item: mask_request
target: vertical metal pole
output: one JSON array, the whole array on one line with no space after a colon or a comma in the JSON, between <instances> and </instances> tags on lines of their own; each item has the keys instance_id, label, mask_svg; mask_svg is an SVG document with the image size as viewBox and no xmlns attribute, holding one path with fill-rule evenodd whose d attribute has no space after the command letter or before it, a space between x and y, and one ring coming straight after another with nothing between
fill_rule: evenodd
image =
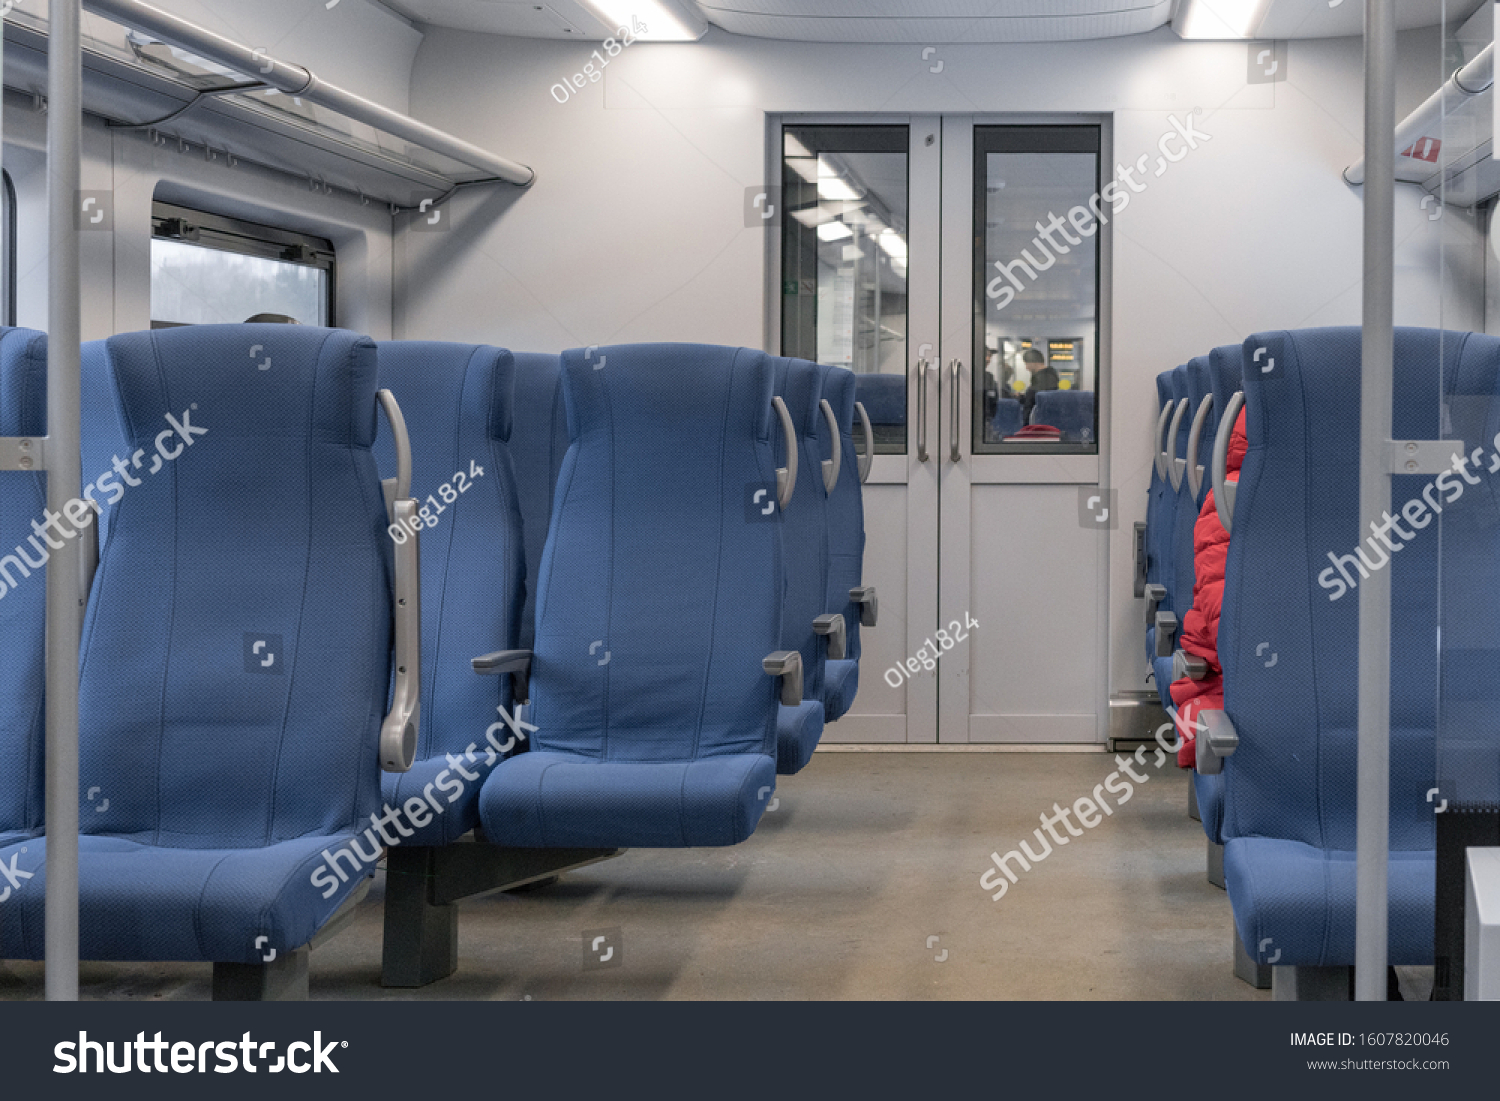
<instances>
[{"instance_id":1,"label":"vertical metal pole","mask_svg":"<svg viewBox=\"0 0 1500 1101\"><path fill-rule=\"evenodd\" d=\"M1395 72L1395 0L1367 0L1365 11L1365 151L1360 469L1360 537L1381 521L1390 504L1390 443L1392 426ZM1389 742L1391 570L1375 571L1359 585L1357 866L1355 984L1357 1000L1385 1000L1388 951Z\"/></svg>"},{"instance_id":2,"label":"vertical metal pole","mask_svg":"<svg viewBox=\"0 0 1500 1101\"><path fill-rule=\"evenodd\" d=\"M80 0L51 0L49 21L47 166L49 239L47 503L50 522L79 491L81 482L80 433L80 375L81 329L79 237L76 218L79 208L82 115L81 86ZM76 535L51 552L46 575L46 811L45 984L47 1000L76 1000L78 995L79 920L78 916L78 680L81 625L79 620L81 541Z\"/></svg>"}]
</instances>

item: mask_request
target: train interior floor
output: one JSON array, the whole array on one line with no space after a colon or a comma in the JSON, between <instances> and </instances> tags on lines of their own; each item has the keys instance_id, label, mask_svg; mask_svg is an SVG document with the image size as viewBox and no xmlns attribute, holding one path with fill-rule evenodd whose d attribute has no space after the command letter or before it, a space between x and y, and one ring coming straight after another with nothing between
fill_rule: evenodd
<instances>
[{"instance_id":1,"label":"train interior floor","mask_svg":"<svg viewBox=\"0 0 1500 1101\"><path fill-rule=\"evenodd\" d=\"M819 752L801 775L782 778L774 805L747 843L723 849L635 850L531 890L483 897L461 904L459 969L455 975L417 991L380 987L384 871L350 925L311 955L312 999L1119 999L1269 999L1232 975L1231 911L1227 895L1205 879L1205 837L1187 813L1187 775L1148 751L1128 803L1104 792L1113 812L1077 836L1057 845L995 900L979 885L994 850L1003 854L1027 838L1036 852L1039 816L1093 793L1118 766L1103 753ZM211 993L208 965L84 963L81 994L90 999L208 999ZM42 997L41 963L0 962L0 1000ZM609 938L596 953L588 951L599 934Z\"/></svg>"}]
</instances>

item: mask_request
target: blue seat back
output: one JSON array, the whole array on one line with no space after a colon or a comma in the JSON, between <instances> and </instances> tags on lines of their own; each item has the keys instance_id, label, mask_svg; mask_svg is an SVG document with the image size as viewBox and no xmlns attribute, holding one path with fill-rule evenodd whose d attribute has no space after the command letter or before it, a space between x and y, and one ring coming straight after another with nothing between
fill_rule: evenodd
<instances>
[{"instance_id":1,"label":"blue seat back","mask_svg":"<svg viewBox=\"0 0 1500 1101\"><path fill-rule=\"evenodd\" d=\"M519 646L530 649L534 640L536 590L541 558L550 523L556 485L569 440L561 380L561 358L556 354L520 353L515 354L515 423L510 440L510 451L516 477L522 517L526 568L525 601L520 624Z\"/></svg>"},{"instance_id":2,"label":"blue seat back","mask_svg":"<svg viewBox=\"0 0 1500 1101\"><path fill-rule=\"evenodd\" d=\"M1215 432L1233 394L1242 389L1243 346L1239 343L1215 348L1208 356L1209 386L1214 398L1214 403L1210 422ZM1213 438L1205 432L1206 457L1202 460L1206 468L1212 454Z\"/></svg>"},{"instance_id":3,"label":"blue seat back","mask_svg":"<svg viewBox=\"0 0 1500 1101\"><path fill-rule=\"evenodd\" d=\"M774 757L778 683L762 671L761 660L779 646L784 578L778 511L762 516L754 494L777 485L772 442L772 363L763 352L712 346L657 344L607 347L588 359L581 348L563 354L563 384L571 443L563 464L539 578L532 694L533 747L600 760L660 761L750 753Z\"/></svg>"},{"instance_id":4,"label":"blue seat back","mask_svg":"<svg viewBox=\"0 0 1500 1101\"><path fill-rule=\"evenodd\" d=\"M139 470L132 463L137 457L137 449L127 448L114 388L109 377L106 341L84 342L81 351L80 374L81 452L84 493L100 505L96 536L101 552L107 543L114 506L130 488L116 463L117 458L130 477L139 478ZM149 451L141 450L138 458L149 468Z\"/></svg>"},{"instance_id":5,"label":"blue seat back","mask_svg":"<svg viewBox=\"0 0 1500 1101\"><path fill-rule=\"evenodd\" d=\"M437 523L421 532L422 657L421 722L416 758L421 760L463 751L497 716L497 706L511 707L510 678L476 676L469 661L475 656L516 646L522 606L524 560L520 512L507 444L512 434L514 360L508 351L492 347L432 342L386 342L378 345L378 386L393 391L410 434L413 460L411 494ZM390 433L381 432L373 448L381 478L395 477L396 459Z\"/></svg>"},{"instance_id":6,"label":"blue seat back","mask_svg":"<svg viewBox=\"0 0 1500 1101\"><path fill-rule=\"evenodd\" d=\"M1031 423L1050 425L1059 429L1062 441L1088 443L1093 441L1095 396L1091 390L1038 390Z\"/></svg>"},{"instance_id":7,"label":"blue seat back","mask_svg":"<svg viewBox=\"0 0 1500 1101\"><path fill-rule=\"evenodd\" d=\"M1174 500L1171 560L1172 570L1168 587L1171 594L1171 606L1181 620L1192 607L1195 579L1194 531L1202 498L1193 494L1191 482L1185 471ZM1196 357L1183 368L1184 395L1189 403L1179 428L1181 446L1177 454L1186 456L1190 467L1197 457L1188 453L1187 442L1191 420L1209 389L1207 357Z\"/></svg>"},{"instance_id":8,"label":"blue seat back","mask_svg":"<svg viewBox=\"0 0 1500 1101\"><path fill-rule=\"evenodd\" d=\"M798 477L793 499L782 514L783 554L786 576L785 595L782 607L782 648L799 650L803 658L805 699L821 699L827 645L813 632L813 620L828 611L828 525L820 459L828 455L818 434L821 423L822 377L827 369L801 359L780 357L773 360L775 394L783 399L798 435ZM786 466L786 444L779 429L773 433L777 466Z\"/></svg>"},{"instance_id":9,"label":"blue seat back","mask_svg":"<svg viewBox=\"0 0 1500 1101\"><path fill-rule=\"evenodd\" d=\"M849 599L849 591L863 585L863 559L866 537L864 523L863 496L859 470L859 458L854 432L857 375L845 368L827 368L823 383L823 395L833 409L839 425L842 459L838 481L826 502L830 556L829 562L827 611L844 613L848 644L847 657L856 660L860 657L860 607Z\"/></svg>"},{"instance_id":10,"label":"blue seat back","mask_svg":"<svg viewBox=\"0 0 1500 1101\"><path fill-rule=\"evenodd\" d=\"M995 410L991 422L992 434L998 439L1004 439L1020 432L1023 426L1021 403L1017 398L999 398L996 402Z\"/></svg>"},{"instance_id":11,"label":"blue seat back","mask_svg":"<svg viewBox=\"0 0 1500 1101\"><path fill-rule=\"evenodd\" d=\"M1174 489L1169 476L1164 482L1160 508L1156 552L1159 558L1158 581L1167 588L1167 596L1160 606L1163 610L1176 610L1178 576L1176 570L1177 546L1176 531L1177 517L1182 495ZM1185 453L1190 416L1186 413L1181 417L1175 435L1171 430L1178 406L1188 398L1185 364L1169 372L1168 385L1171 408L1163 434L1166 451L1166 468L1170 474L1176 459Z\"/></svg>"},{"instance_id":12,"label":"blue seat back","mask_svg":"<svg viewBox=\"0 0 1500 1101\"><path fill-rule=\"evenodd\" d=\"M369 340L344 331L276 325L221 325L125 334L108 340L107 370L117 395L126 445L153 457L114 509L108 554L102 558L85 623L80 692L80 784L100 787L110 809L83 817L83 830L180 848L247 848L287 839L357 830L379 806L378 737L390 681L391 545L371 444L376 432L376 350ZM261 372L246 354L257 343L274 362Z\"/></svg>"},{"instance_id":13,"label":"blue seat back","mask_svg":"<svg viewBox=\"0 0 1500 1101\"><path fill-rule=\"evenodd\" d=\"M862 373L856 375L856 399L863 403L874 426L905 426L907 421L906 400L906 378L904 374L872 374Z\"/></svg>"},{"instance_id":14,"label":"blue seat back","mask_svg":"<svg viewBox=\"0 0 1500 1101\"><path fill-rule=\"evenodd\" d=\"M1147 560L1146 579L1149 584L1162 584L1164 530L1166 523L1164 514L1169 483L1161 474L1153 451L1147 510L1146 548ZM1162 371L1156 378L1157 401L1150 430L1155 434L1157 419L1163 409L1171 404L1171 371ZM1157 448L1157 438L1153 434L1152 447Z\"/></svg>"},{"instance_id":15,"label":"blue seat back","mask_svg":"<svg viewBox=\"0 0 1500 1101\"><path fill-rule=\"evenodd\" d=\"M1277 359L1273 373L1245 372L1247 450L1234 509L1219 639L1227 711L1240 734L1240 749L1226 763L1226 836L1278 837L1336 851L1354 849L1356 808L1358 592L1346 586L1330 556L1347 556L1343 569L1358 584L1357 546L1370 567L1390 570L1393 638L1402 641L1391 662L1391 849L1430 850L1434 845L1433 814L1425 794L1433 786L1437 685L1437 579L1442 532L1420 532L1393 554L1358 527L1361 330L1350 327L1255 334L1244 343L1245 365L1263 347ZM1495 354L1495 338L1417 329L1396 330L1393 429L1396 439L1438 439L1440 394L1451 391L1462 354ZM1401 474L1392 478L1393 506L1418 497L1431 478Z\"/></svg>"},{"instance_id":16,"label":"blue seat back","mask_svg":"<svg viewBox=\"0 0 1500 1101\"><path fill-rule=\"evenodd\" d=\"M45 572L48 544L36 536L33 521L45 521L46 474L21 471L0 472L0 639L4 640L5 654L0 660L0 761L0 838L33 835L43 827ZM0 437L45 437L47 428L47 340L43 333L17 328L0 328Z\"/></svg>"}]
</instances>

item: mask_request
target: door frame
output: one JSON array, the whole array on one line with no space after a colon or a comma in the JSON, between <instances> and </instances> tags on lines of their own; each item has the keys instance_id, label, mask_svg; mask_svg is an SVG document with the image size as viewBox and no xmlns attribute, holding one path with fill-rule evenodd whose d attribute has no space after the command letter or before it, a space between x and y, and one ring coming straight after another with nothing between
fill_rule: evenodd
<instances>
[{"instance_id":1,"label":"door frame","mask_svg":"<svg viewBox=\"0 0 1500 1101\"><path fill-rule=\"evenodd\" d=\"M969 547L941 537L944 505L954 509L961 493L965 512L974 471L981 483L1111 485L1113 362L1113 219L1100 227L1097 367L1098 455L972 455L973 128L992 125L1088 125L1100 128L1100 181L1113 178L1113 114L1089 112L1031 113L779 112L766 115L764 179L780 186L783 125L905 125L910 131L908 178L910 272L931 271L933 278L908 280L908 446L906 455L875 455L868 484L908 486L906 652L915 655L939 624L940 600L961 600L969 608ZM935 675L907 679L905 744L968 744L970 700L965 681L968 666L940 661ZM1095 636L1095 742L1106 745L1109 733L1111 598L1109 586L1111 529L1100 529L1096 574L1098 620ZM782 310L780 221L763 233L765 254L763 347L780 355ZM928 377L927 412L928 463L916 460L917 352L930 343L939 378ZM954 359L960 361L959 463L949 463L951 383L942 378ZM903 741L892 728L859 740L863 743ZM925 128L939 137L930 156L918 133ZM930 563L930 583L918 584L917 563ZM825 730L825 740L837 741L838 725ZM884 671L862 668L862 679ZM892 623L888 604L881 625ZM935 195L936 201L918 202L920 195Z\"/></svg>"}]
</instances>

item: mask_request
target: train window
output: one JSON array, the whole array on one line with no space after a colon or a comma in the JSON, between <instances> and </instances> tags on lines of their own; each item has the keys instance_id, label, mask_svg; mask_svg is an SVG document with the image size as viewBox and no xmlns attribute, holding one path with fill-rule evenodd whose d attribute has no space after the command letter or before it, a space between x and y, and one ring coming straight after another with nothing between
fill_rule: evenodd
<instances>
[{"instance_id":1,"label":"train window","mask_svg":"<svg viewBox=\"0 0 1500 1101\"><path fill-rule=\"evenodd\" d=\"M151 311L153 329L191 324L238 323L258 314L284 315L306 325L334 325L335 254L331 241L159 202L153 208Z\"/></svg>"},{"instance_id":2,"label":"train window","mask_svg":"<svg viewBox=\"0 0 1500 1101\"><path fill-rule=\"evenodd\" d=\"M984 367L975 371L973 451L977 454L1045 451L1095 453L1097 446L1099 228L1114 213L1110 202L1099 198L1100 131L1097 127L980 126L975 128L975 302L974 363Z\"/></svg>"},{"instance_id":3,"label":"train window","mask_svg":"<svg viewBox=\"0 0 1500 1101\"><path fill-rule=\"evenodd\" d=\"M0 209L0 231L4 238L0 242L0 309L3 313L0 323L14 327L17 323L17 206L14 184L8 171L0 170Z\"/></svg>"},{"instance_id":4,"label":"train window","mask_svg":"<svg viewBox=\"0 0 1500 1101\"><path fill-rule=\"evenodd\" d=\"M860 390L873 418L877 452L906 452L905 399L907 323L908 126L790 125L783 128L783 193L786 212L782 233L782 354L849 368L860 376L883 376Z\"/></svg>"}]
</instances>

